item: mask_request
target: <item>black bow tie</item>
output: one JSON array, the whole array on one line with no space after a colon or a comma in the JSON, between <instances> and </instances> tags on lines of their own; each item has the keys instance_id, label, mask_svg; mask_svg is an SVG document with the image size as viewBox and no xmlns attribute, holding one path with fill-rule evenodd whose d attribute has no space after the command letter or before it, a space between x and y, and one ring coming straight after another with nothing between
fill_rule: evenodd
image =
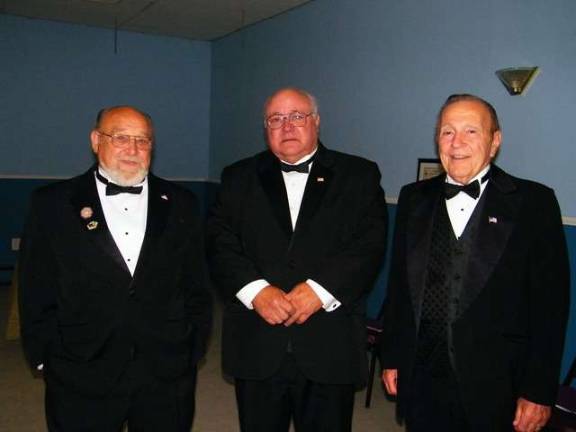
<instances>
[{"instance_id":1,"label":"black bow tie","mask_svg":"<svg viewBox=\"0 0 576 432\"><path fill-rule=\"evenodd\" d=\"M480 192L480 184L481 184L479 180L475 180L475 181L466 185L457 185L449 183L444 183L444 194L446 199L448 200L456 196L459 192L463 192L467 194L471 197L475 199L479 198ZM483 183L488 180L490 171L483 177L482 176L481 182Z\"/></svg>"},{"instance_id":2,"label":"black bow tie","mask_svg":"<svg viewBox=\"0 0 576 432\"><path fill-rule=\"evenodd\" d=\"M467 194L471 197L475 199L480 195L480 185L478 180L476 180L470 184L464 185L457 185L449 183L444 183L444 190L445 198L449 200L450 199L456 196L459 192L463 192Z\"/></svg>"},{"instance_id":3,"label":"black bow tie","mask_svg":"<svg viewBox=\"0 0 576 432\"><path fill-rule=\"evenodd\" d=\"M313 157L306 161L299 164L293 165L288 164L283 162L281 162L281 170L284 172L291 172L308 173L309 171L309 166L311 163L313 159Z\"/></svg>"},{"instance_id":4,"label":"black bow tie","mask_svg":"<svg viewBox=\"0 0 576 432\"><path fill-rule=\"evenodd\" d=\"M144 188L141 186L122 186L111 182L100 174L97 170L96 172L96 176L102 183L106 185L106 195L109 196L117 195L121 193L140 194Z\"/></svg>"}]
</instances>

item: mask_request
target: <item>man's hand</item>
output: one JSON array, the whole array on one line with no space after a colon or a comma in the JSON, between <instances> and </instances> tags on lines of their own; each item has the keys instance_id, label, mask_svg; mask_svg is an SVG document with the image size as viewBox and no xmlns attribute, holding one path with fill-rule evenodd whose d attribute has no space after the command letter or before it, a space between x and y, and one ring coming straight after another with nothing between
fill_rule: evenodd
<instances>
[{"instance_id":1,"label":"man's hand","mask_svg":"<svg viewBox=\"0 0 576 432\"><path fill-rule=\"evenodd\" d=\"M256 312L268 323L272 325L280 324L287 320L294 312L294 308L291 303L287 299L287 295L280 289L272 285L268 285L257 294L252 301L252 304Z\"/></svg>"},{"instance_id":2,"label":"man's hand","mask_svg":"<svg viewBox=\"0 0 576 432\"><path fill-rule=\"evenodd\" d=\"M321 309L322 303L320 299L311 287L307 283L303 282L298 284L287 294L286 299L291 302L294 309L289 319L284 324L285 326L289 326L295 322L299 324L303 324L314 313Z\"/></svg>"},{"instance_id":3,"label":"man's hand","mask_svg":"<svg viewBox=\"0 0 576 432\"><path fill-rule=\"evenodd\" d=\"M392 396L397 396L397 385L398 369L384 369L382 375L381 379L385 386L387 393Z\"/></svg>"},{"instance_id":4,"label":"man's hand","mask_svg":"<svg viewBox=\"0 0 576 432\"><path fill-rule=\"evenodd\" d=\"M519 398L517 402L517 406L514 420L513 422L514 430L518 432L532 432L539 431L547 422L551 413L551 407L549 406L537 404L529 401L523 398Z\"/></svg>"}]
</instances>

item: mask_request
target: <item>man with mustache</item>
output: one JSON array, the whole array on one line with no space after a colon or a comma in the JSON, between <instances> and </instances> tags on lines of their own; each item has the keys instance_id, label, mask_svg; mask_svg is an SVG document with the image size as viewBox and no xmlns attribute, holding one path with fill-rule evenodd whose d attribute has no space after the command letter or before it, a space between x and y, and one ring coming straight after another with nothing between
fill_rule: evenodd
<instances>
[{"instance_id":1,"label":"man with mustache","mask_svg":"<svg viewBox=\"0 0 576 432\"><path fill-rule=\"evenodd\" d=\"M203 354L211 317L211 300L208 291L198 204L192 193L149 172L154 142L153 124L149 115L129 105L102 109L90 135L91 145L99 163L83 175L43 187L34 193L23 239L19 264L20 302L23 347L32 368L42 369L46 385L45 405L48 428L51 432L70 431L119 432L126 422L130 430L188 432L193 420L197 362Z\"/></svg>"},{"instance_id":2,"label":"man with mustache","mask_svg":"<svg viewBox=\"0 0 576 432\"><path fill-rule=\"evenodd\" d=\"M449 97L439 112L436 129L438 152L446 174L405 186L399 196L392 259L384 317L381 359L384 369L382 378L388 392L398 396L399 414L406 419L407 431L484 432L535 432L545 425L556 396L568 309L569 265L560 211L553 191L544 185L510 176L492 162L503 140L497 113L490 104L477 96L462 94Z\"/></svg>"}]
</instances>

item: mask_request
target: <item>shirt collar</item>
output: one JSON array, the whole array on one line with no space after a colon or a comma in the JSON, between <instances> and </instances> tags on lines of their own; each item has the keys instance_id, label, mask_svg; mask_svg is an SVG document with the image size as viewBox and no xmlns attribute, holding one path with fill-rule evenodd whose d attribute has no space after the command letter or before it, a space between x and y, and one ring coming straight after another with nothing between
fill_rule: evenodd
<instances>
[{"instance_id":1,"label":"shirt collar","mask_svg":"<svg viewBox=\"0 0 576 432\"><path fill-rule=\"evenodd\" d=\"M101 175L109 181L109 182L116 183L101 166L98 166L98 171L100 174ZM137 184L131 185L129 186L135 186L135 187L147 185L147 177L149 176L145 176L143 180Z\"/></svg>"},{"instance_id":2,"label":"shirt collar","mask_svg":"<svg viewBox=\"0 0 576 432\"><path fill-rule=\"evenodd\" d=\"M491 164L489 164L486 166L467 183L471 183L475 181L475 180L479 180L481 184L483 184L481 180L488 171L489 171ZM452 178L451 178L449 174L446 174L446 182L449 183L457 185L462 185L462 184L456 181Z\"/></svg>"},{"instance_id":3,"label":"shirt collar","mask_svg":"<svg viewBox=\"0 0 576 432\"><path fill-rule=\"evenodd\" d=\"M317 152L318 150L318 145L312 152L307 155L306 155L299 160L294 163L287 162L281 159L279 160L282 162L289 165L296 165L307 161L313 157Z\"/></svg>"}]
</instances>

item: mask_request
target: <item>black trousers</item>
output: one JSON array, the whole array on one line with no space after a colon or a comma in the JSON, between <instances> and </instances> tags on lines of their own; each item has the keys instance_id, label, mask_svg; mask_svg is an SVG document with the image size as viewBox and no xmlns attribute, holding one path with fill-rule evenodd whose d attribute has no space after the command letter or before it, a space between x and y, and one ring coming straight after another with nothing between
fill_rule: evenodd
<instances>
[{"instance_id":1,"label":"black trousers","mask_svg":"<svg viewBox=\"0 0 576 432\"><path fill-rule=\"evenodd\" d=\"M473 419L467 414L463 406L457 381L452 372L441 376L431 372L426 366L418 366L415 368L406 419L406 426L407 432L433 432L437 431L448 432L513 432L512 424L515 410L515 401L495 408L488 405L483 408L484 414Z\"/></svg>"},{"instance_id":2,"label":"black trousers","mask_svg":"<svg viewBox=\"0 0 576 432\"><path fill-rule=\"evenodd\" d=\"M195 402L196 368L188 374L174 381L165 381L149 376L143 383L136 385L130 382L121 383L121 390L104 397L93 397L80 394L55 382L47 380L45 399L45 406L47 423L49 432L119 432L127 422L130 432L190 432L194 414Z\"/></svg>"},{"instance_id":3,"label":"black trousers","mask_svg":"<svg viewBox=\"0 0 576 432\"><path fill-rule=\"evenodd\" d=\"M452 432L464 432L469 430L466 420L466 416L462 406L457 384L455 378L452 373L448 373L443 376L437 376L431 373L429 369L424 366L417 366L414 371L409 405L406 418L406 428L408 432L429 432L433 431Z\"/></svg>"},{"instance_id":4,"label":"black trousers","mask_svg":"<svg viewBox=\"0 0 576 432\"><path fill-rule=\"evenodd\" d=\"M279 371L271 377L264 380L248 380L236 379L235 385L241 432L288 432L292 419L296 432L351 432L354 400L354 385L337 385L316 383L307 379L300 371L291 354L287 354Z\"/></svg>"}]
</instances>

